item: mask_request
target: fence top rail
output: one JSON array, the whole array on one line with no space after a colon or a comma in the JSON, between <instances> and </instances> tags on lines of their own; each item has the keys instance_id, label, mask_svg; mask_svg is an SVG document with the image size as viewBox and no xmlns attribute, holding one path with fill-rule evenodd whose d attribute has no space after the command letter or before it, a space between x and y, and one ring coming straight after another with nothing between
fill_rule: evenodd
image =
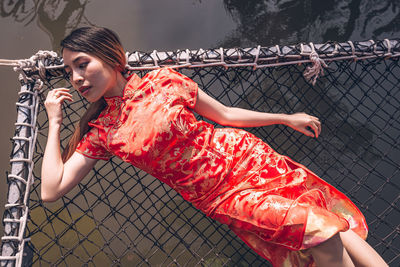
<instances>
[{"instance_id":1,"label":"fence top rail","mask_svg":"<svg viewBox=\"0 0 400 267\"><path fill-rule=\"evenodd\" d=\"M136 52L127 54L129 69L134 70L155 69L164 66L171 66L177 68L184 68L203 67L219 65L226 67L230 67L253 66L257 68L262 67L304 63L313 61L309 58L314 54L317 54L319 58L329 61L333 60L354 59L359 59L375 57L391 57L400 55L400 40L386 40L376 41L355 42L349 41L344 43L330 42L322 44L301 44L286 46L279 46L263 47L259 46L251 48L232 48L228 49L220 48L204 50L203 49L193 50L179 50L172 52L159 52L155 50L150 53Z\"/></svg>"},{"instance_id":2,"label":"fence top rail","mask_svg":"<svg viewBox=\"0 0 400 267\"><path fill-rule=\"evenodd\" d=\"M294 64L302 64L312 62L315 66L315 62L319 60L324 67L324 61L345 60L347 59L358 60L381 57L388 58L398 57L400 54L400 38L398 39L370 40L366 41L329 42L323 44L303 43L295 45L289 45L264 47L260 46L249 48L224 48L189 50L190 49L163 52L155 50L151 52L141 52L139 51L126 53L127 63L126 68L131 71L152 70L163 67L178 68L194 68L220 66L227 68L232 67L252 67L255 69L260 68L280 66ZM31 76L38 75L43 78L56 77L62 75L64 65L61 57L54 52L50 51L40 51L29 59L15 60L4 60L0 59L0 65L14 66L16 71L24 72L25 76Z\"/></svg>"}]
</instances>

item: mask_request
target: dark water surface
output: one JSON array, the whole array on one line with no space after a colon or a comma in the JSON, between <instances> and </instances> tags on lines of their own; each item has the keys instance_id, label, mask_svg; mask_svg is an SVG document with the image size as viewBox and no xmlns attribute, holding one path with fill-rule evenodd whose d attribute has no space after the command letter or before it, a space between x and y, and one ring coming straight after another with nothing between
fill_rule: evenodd
<instances>
[{"instance_id":1,"label":"dark water surface","mask_svg":"<svg viewBox=\"0 0 400 267\"><path fill-rule=\"evenodd\" d=\"M396 38L400 36L400 2L392 0L379 1L369 0L309 0L305 1L291 0L267 0L263 1L249 0L175 0L97 1L73 0L69 1L45 0L32 1L20 0L0 0L0 59L28 58L39 50L59 50L58 45L63 36L78 26L89 25L106 26L118 32L126 49L130 51L139 51L190 49L239 46L244 47L256 46L284 45L306 42L322 43L330 40L343 42L349 40L356 41L372 39ZM15 104L19 87L16 74L8 67L0 67L0 77L2 84L0 91L0 116L2 125L0 133L0 214L3 214L6 190L6 178L5 171L9 170L9 157L11 149L10 139L14 133L14 123L16 119ZM1 236L3 232L1 224L0 228Z\"/></svg>"}]
</instances>

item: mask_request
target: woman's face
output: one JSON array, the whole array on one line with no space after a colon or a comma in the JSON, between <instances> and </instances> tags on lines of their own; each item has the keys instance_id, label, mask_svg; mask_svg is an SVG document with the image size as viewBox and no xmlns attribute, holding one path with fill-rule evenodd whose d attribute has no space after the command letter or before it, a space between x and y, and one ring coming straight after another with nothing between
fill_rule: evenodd
<instances>
[{"instance_id":1,"label":"woman's face","mask_svg":"<svg viewBox=\"0 0 400 267\"><path fill-rule=\"evenodd\" d=\"M67 49L63 49L63 58L66 72L68 73L71 84L84 97L90 102L94 102L98 100L103 96L113 96L118 94L118 90L116 87L117 71L97 57L84 52L74 51Z\"/></svg>"}]
</instances>

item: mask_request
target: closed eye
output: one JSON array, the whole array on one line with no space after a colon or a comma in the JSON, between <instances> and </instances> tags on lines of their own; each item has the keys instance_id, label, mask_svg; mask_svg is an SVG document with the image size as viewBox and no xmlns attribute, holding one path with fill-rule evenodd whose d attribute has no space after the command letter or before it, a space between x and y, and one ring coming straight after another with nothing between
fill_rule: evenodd
<instances>
[{"instance_id":1,"label":"closed eye","mask_svg":"<svg viewBox=\"0 0 400 267\"><path fill-rule=\"evenodd\" d=\"M82 69L86 68L86 67L88 64L88 62L84 62L79 64L79 68Z\"/></svg>"}]
</instances>

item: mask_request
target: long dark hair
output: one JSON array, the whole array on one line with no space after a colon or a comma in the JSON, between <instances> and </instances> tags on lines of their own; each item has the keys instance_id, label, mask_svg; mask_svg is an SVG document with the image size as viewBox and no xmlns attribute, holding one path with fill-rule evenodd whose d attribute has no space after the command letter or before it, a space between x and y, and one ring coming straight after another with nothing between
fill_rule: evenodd
<instances>
[{"instance_id":1,"label":"long dark hair","mask_svg":"<svg viewBox=\"0 0 400 267\"><path fill-rule=\"evenodd\" d=\"M110 29L99 27L82 27L73 31L61 41L61 52L65 49L87 53L97 57L113 68L122 73L125 71L126 60L124 50L118 36ZM91 104L78 123L72 136L62 154L62 159L64 163L69 159L74 152L79 142L82 138L90 129L88 125L89 121L98 117L102 110L106 107L106 103L103 97L101 99Z\"/></svg>"}]
</instances>

